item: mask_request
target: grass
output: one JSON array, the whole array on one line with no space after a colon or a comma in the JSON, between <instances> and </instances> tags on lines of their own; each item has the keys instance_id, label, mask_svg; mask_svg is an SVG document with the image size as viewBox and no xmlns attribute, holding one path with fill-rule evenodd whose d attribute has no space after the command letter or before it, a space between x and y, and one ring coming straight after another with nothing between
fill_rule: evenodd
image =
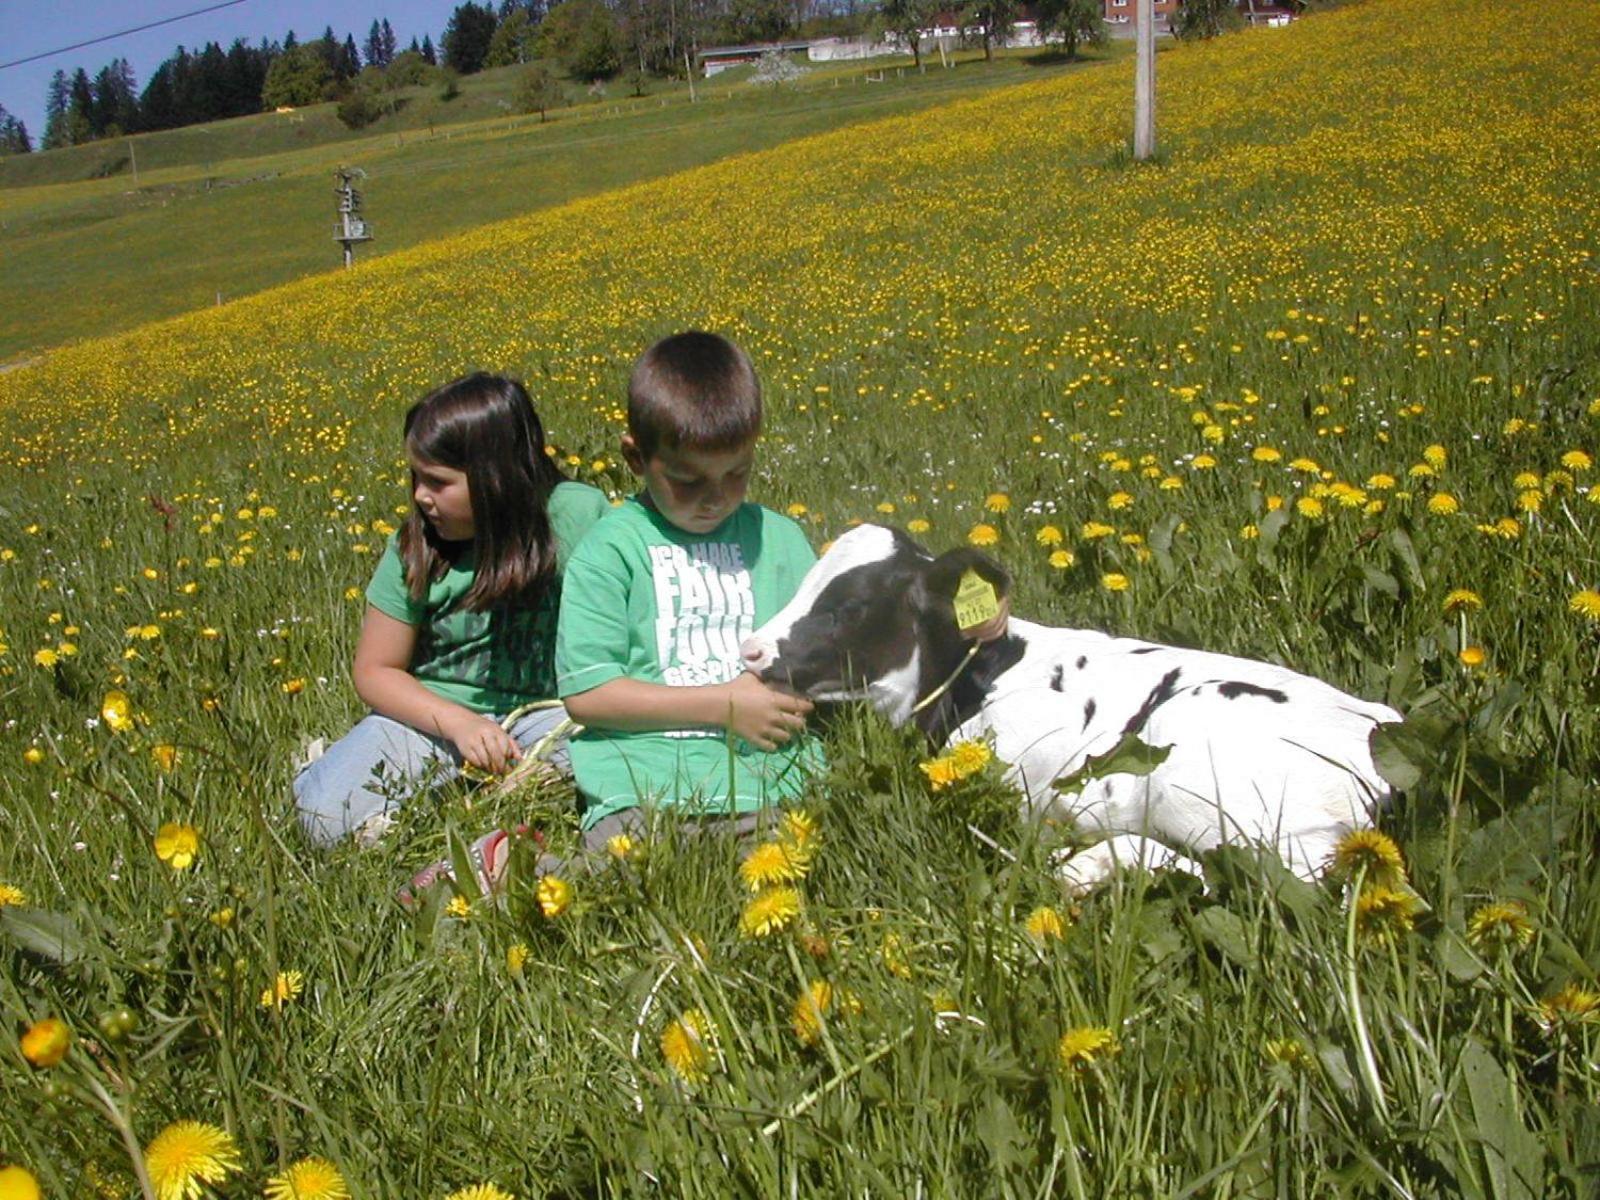
<instances>
[{"instance_id":1,"label":"grass","mask_svg":"<svg viewBox=\"0 0 1600 1200\"><path fill-rule=\"evenodd\" d=\"M332 174L337 165L358 165L369 173L362 193L377 239L356 249L361 258L375 258L528 211L812 134L896 113L920 111L958 97L1064 69L1015 54L985 65L968 54L951 71L934 67L921 74L874 62L883 82L867 82L865 64L817 67L792 85L772 90L725 77L700 82L694 105L682 84L654 84L652 94L634 98L618 85L602 100L577 92L577 107L553 111L550 122L505 112L515 73L509 68L466 79L459 99L444 104L424 88L414 103L357 135L343 128L327 104L286 116L269 114L137 137L139 181L129 178L124 143L100 143L0 162L0 233L5 249L0 306L0 358L19 358L75 338L103 335L338 267L341 249L333 240Z\"/></svg>"},{"instance_id":2,"label":"grass","mask_svg":"<svg viewBox=\"0 0 1600 1200\"><path fill-rule=\"evenodd\" d=\"M1 881L24 897L0 910L0 1002L14 1030L55 1015L77 1039L57 1069L0 1064L0 1151L67 1195L97 1172L131 1195L127 1148L186 1118L226 1127L239 1142L238 1195L305 1155L336 1162L355 1196L439 1196L487 1180L519 1196L669 1194L1589 1196L1600 1157L1600 887L1592 867L1600 768L1599 299L1596 282L1599 13L1579 0L1557 0L1509 26L1487 1L1398 0L1167 54L1161 164L1135 168L1124 154L1127 66L1039 81L645 181L225 306L58 350L0 378L0 696ZM561 790L419 796L381 847L317 855L300 840L286 789L302 740L344 730L360 711L345 679L364 582L405 494L397 425L406 402L471 364L526 377L568 470L619 492L620 387L633 356L658 333L698 324L729 331L756 356L769 404L756 496L799 515L819 543L860 519L916 523L930 547L994 539L1024 616L1278 660L1408 713L1382 754L1405 795L1382 822L1404 869L1377 889L1382 842L1315 887L1244 846L1207 857L1205 879L1129 876L1082 902L1062 894L1048 861L1071 833L1018 820L994 765L938 791L919 767L930 751L858 712L828 727L831 767L805 802L821 833L796 920L765 937L741 934L740 847L659 834L637 859L574 878L571 908L546 916L525 867L504 905L465 894L408 915L389 900L408 873L497 822L531 820L559 850L575 836ZM197 863L177 871L157 859L152 838L169 821L199 830ZM284 972L300 972L298 997L262 1006Z\"/></svg>"}]
</instances>

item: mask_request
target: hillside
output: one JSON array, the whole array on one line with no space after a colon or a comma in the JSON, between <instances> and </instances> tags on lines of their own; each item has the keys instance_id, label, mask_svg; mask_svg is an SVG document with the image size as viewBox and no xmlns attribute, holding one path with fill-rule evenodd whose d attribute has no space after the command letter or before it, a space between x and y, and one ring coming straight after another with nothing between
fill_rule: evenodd
<instances>
[{"instance_id":1,"label":"hillside","mask_svg":"<svg viewBox=\"0 0 1600 1200\"><path fill-rule=\"evenodd\" d=\"M682 84L658 84L643 98L614 87L604 98L577 91L574 106L539 117L507 115L516 72L510 68L468 78L460 97L445 103L425 88L397 113L356 134L339 125L331 104L92 144L0 163L0 360L76 338L98 336L336 268L340 249L331 241L333 169L349 163L369 172L364 194L378 238L359 250L363 258L379 257L495 220L844 125L930 106L1064 68L1026 55L1005 56L987 65L962 54L955 69L916 74L880 63L820 67L780 90L749 85L735 72L698 85L695 104ZM1110 48L1074 69L1124 52ZM137 155L139 179L133 180L129 156Z\"/></svg>"}]
</instances>

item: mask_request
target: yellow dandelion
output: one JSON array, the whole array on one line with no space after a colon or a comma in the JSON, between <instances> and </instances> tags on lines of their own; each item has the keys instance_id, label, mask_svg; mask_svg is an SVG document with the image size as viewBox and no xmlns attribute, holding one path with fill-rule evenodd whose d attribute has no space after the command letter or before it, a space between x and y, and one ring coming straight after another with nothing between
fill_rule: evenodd
<instances>
[{"instance_id":1,"label":"yellow dandelion","mask_svg":"<svg viewBox=\"0 0 1600 1200\"><path fill-rule=\"evenodd\" d=\"M1104 589L1111 592L1123 592L1128 590L1131 585L1129 579L1124 573L1108 572L1101 575L1101 584Z\"/></svg>"},{"instance_id":2,"label":"yellow dandelion","mask_svg":"<svg viewBox=\"0 0 1600 1200\"><path fill-rule=\"evenodd\" d=\"M1422 456L1425 462L1436 470L1444 470L1448 460L1448 452L1444 446L1437 444L1433 444L1424 449Z\"/></svg>"},{"instance_id":3,"label":"yellow dandelion","mask_svg":"<svg viewBox=\"0 0 1600 1200\"><path fill-rule=\"evenodd\" d=\"M177 747L169 743L161 743L152 746L150 752L151 758L158 771L164 774L172 771L179 759L180 755Z\"/></svg>"},{"instance_id":4,"label":"yellow dandelion","mask_svg":"<svg viewBox=\"0 0 1600 1200\"><path fill-rule=\"evenodd\" d=\"M1269 1062L1283 1065L1295 1070L1308 1070L1313 1062L1312 1057L1304 1045L1298 1038L1269 1039L1264 1047L1265 1055Z\"/></svg>"},{"instance_id":5,"label":"yellow dandelion","mask_svg":"<svg viewBox=\"0 0 1600 1200\"><path fill-rule=\"evenodd\" d=\"M926 519L920 518L915 518L907 522L906 528L911 534L919 535L928 532L931 527L930 523Z\"/></svg>"},{"instance_id":6,"label":"yellow dandelion","mask_svg":"<svg viewBox=\"0 0 1600 1200\"><path fill-rule=\"evenodd\" d=\"M813 852L820 839L820 828L816 817L804 809L791 809L784 812L781 823L783 836L787 838L792 849L808 855Z\"/></svg>"},{"instance_id":7,"label":"yellow dandelion","mask_svg":"<svg viewBox=\"0 0 1600 1200\"><path fill-rule=\"evenodd\" d=\"M987 511L998 514L1007 513L1011 507L1011 500L1007 494L997 492L988 494L984 502L984 506Z\"/></svg>"},{"instance_id":8,"label":"yellow dandelion","mask_svg":"<svg viewBox=\"0 0 1600 1200\"><path fill-rule=\"evenodd\" d=\"M1590 455L1581 449L1574 449L1561 454L1560 461L1562 466L1570 471L1581 472L1591 469L1593 465L1593 461Z\"/></svg>"},{"instance_id":9,"label":"yellow dandelion","mask_svg":"<svg viewBox=\"0 0 1600 1200\"><path fill-rule=\"evenodd\" d=\"M20 1049L25 1059L35 1068L50 1069L60 1064L65 1058L71 1046L72 1036L70 1027L59 1018L49 1017L33 1023L20 1038Z\"/></svg>"},{"instance_id":10,"label":"yellow dandelion","mask_svg":"<svg viewBox=\"0 0 1600 1200\"><path fill-rule=\"evenodd\" d=\"M518 941L508 948L506 954L506 967L509 974L513 977L518 978L522 976L530 953L528 946L524 943Z\"/></svg>"},{"instance_id":11,"label":"yellow dandelion","mask_svg":"<svg viewBox=\"0 0 1600 1200\"><path fill-rule=\"evenodd\" d=\"M574 889L570 883L556 876L547 874L540 879L536 892L536 899L541 912L546 919L556 919L567 911L573 901Z\"/></svg>"},{"instance_id":12,"label":"yellow dandelion","mask_svg":"<svg viewBox=\"0 0 1600 1200\"><path fill-rule=\"evenodd\" d=\"M502 1189L491 1183L478 1183L452 1192L445 1200L516 1200L515 1195Z\"/></svg>"},{"instance_id":13,"label":"yellow dandelion","mask_svg":"<svg viewBox=\"0 0 1600 1200\"><path fill-rule=\"evenodd\" d=\"M1416 898L1408 892L1383 884L1365 887L1356 900L1355 909L1356 930L1360 936L1370 941L1388 942L1412 930L1418 909Z\"/></svg>"},{"instance_id":14,"label":"yellow dandelion","mask_svg":"<svg viewBox=\"0 0 1600 1200\"><path fill-rule=\"evenodd\" d=\"M961 777L966 777L982 769L992 761L993 754L987 743L980 740L964 740L953 745L947 753Z\"/></svg>"},{"instance_id":15,"label":"yellow dandelion","mask_svg":"<svg viewBox=\"0 0 1600 1200\"><path fill-rule=\"evenodd\" d=\"M1386 473L1377 473L1372 475L1367 479L1365 487L1371 490L1391 490L1395 487L1397 482L1394 476Z\"/></svg>"},{"instance_id":16,"label":"yellow dandelion","mask_svg":"<svg viewBox=\"0 0 1600 1200\"><path fill-rule=\"evenodd\" d=\"M1482 666L1486 660L1486 654L1482 647L1475 645L1466 645L1458 653L1458 659L1463 666L1469 669L1475 669Z\"/></svg>"},{"instance_id":17,"label":"yellow dandelion","mask_svg":"<svg viewBox=\"0 0 1600 1200\"><path fill-rule=\"evenodd\" d=\"M791 1026L797 1039L806 1047L814 1046L822 1037L823 1019L832 1007L834 990L827 981L818 980L812 982L797 998L791 1010Z\"/></svg>"},{"instance_id":18,"label":"yellow dandelion","mask_svg":"<svg viewBox=\"0 0 1600 1200\"><path fill-rule=\"evenodd\" d=\"M1024 928L1030 938L1041 945L1045 944L1052 940L1064 940L1066 931L1066 922L1058 909L1048 906L1040 906L1032 911L1024 922Z\"/></svg>"},{"instance_id":19,"label":"yellow dandelion","mask_svg":"<svg viewBox=\"0 0 1600 1200\"><path fill-rule=\"evenodd\" d=\"M712 1043L709 1020L701 1010L691 1008L666 1026L660 1038L660 1047L663 1058L674 1073L687 1083L694 1084L702 1082L708 1077L712 1063Z\"/></svg>"},{"instance_id":20,"label":"yellow dandelion","mask_svg":"<svg viewBox=\"0 0 1600 1200\"><path fill-rule=\"evenodd\" d=\"M1320 474L1321 466L1315 460L1305 457L1298 457L1291 461L1289 465L1291 469L1302 473L1313 474Z\"/></svg>"},{"instance_id":21,"label":"yellow dandelion","mask_svg":"<svg viewBox=\"0 0 1600 1200\"><path fill-rule=\"evenodd\" d=\"M458 894L452 896L445 906L445 913L450 917L463 920L471 918L472 913L472 904L463 896Z\"/></svg>"},{"instance_id":22,"label":"yellow dandelion","mask_svg":"<svg viewBox=\"0 0 1600 1200\"><path fill-rule=\"evenodd\" d=\"M903 939L898 933L891 932L884 935L880 950L880 956L887 971L892 975L901 979L910 979L912 975L910 963Z\"/></svg>"},{"instance_id":23,"label":"yellow dandelion","mask_svg":"<svg viewBox=\"0 0 1600 1200\"><path fill-rule=\"evenodd\" d=\"M186 1120L171 1124L159 1133L145 1149L146 1168L159 1200L201 1200L203 1186L220 1184L241 1168L240 1155L233 1136L222 1129L201 1122Z\"/></svg>"},{"instance_id":24,"label":"yellow dandelion","mask_svg":"<svg viewBox=\"0 0 1600 1200\"><path fill-rule=\"evenodd\" d=\"M788 505L785 511L790 518L797 519L805 515L808 511L807 506L801 503L796 502Z\"/></svg>"},{"instance_id":25,"label":"yellow dandelion","mask_svg":"<svg viewBox=\"0 0 1600 1200\"><path fill-rule=\"evenodd\" d=\"M1075 556L1072 551L1064 549L1056 549L1050 554L1047 561L1052 568L1059 570L1064 570L1074 565L1076 561Z\"/></svg>"},{"instance_id":26,"label":"yellow dandelion","mask_svg":"<svg viewBox=\"0 0 1600 1200\"><path fill-rule=\"evenodd\" d=\"M304 977L302 972L296 970L279 972L270 986L263 990L259 1002L261 1007L276 1010L298 999L303 992Z\"/></svg>"},{"instance_id":27,"label":"yellow dandelion","mask_svg":"<svg viewBox=\"0 0 1600 1200\"><path fill-rule=\"evenodd\" d=\"M628 834L616 834L606 840L606 850L609 856L617 860L625 860L633 855L637 847L635 840Z\"/></svg>"},{"instance_id":28,"label":"yellow dandelion","mask_svg":"<svg viewBox=\"0 0 1600 1200\"><path fill-rule=\"evenodd\" d=\"M1542 492L1536 489L1528 489L1519 493L1517 500L1517 507L1525 513L1536 515L1541 511L1544 499Z\"/></svg>"},{"instance_id":29,"label":"yellow dandelion","mask_svg":"<svg viewBox=\"0 0 1600 1200\"><path fill-rule=\"evenodd\" d=\"M304 691L306 684L306 680L300 677L296 677L284 681L281 685L281 689L285 695L294 695L299 694Z\"/></svg>"},{"instance_id":30,"label":"yellow dandelion","mask_svg":"<svg viewBox=\"0 0 1600 1200\"><path fill-rule=\"evenodd\" d=\"M1076 1075L1115 1054L1119 1049L1111 1028L1099 1026L1081 1026L1066 1031L1058 1041L1057 1052L1062 1070L1069 1075Z\"/></svg>"},{"instance_id":31,"label":"yellow dandelion","mask_svg":"<svg viewBox=\"0 0 1600 1200\"><path fill-rule=\"evenodd\" d=\"M8 884L0 883L0 909L7 907L24 907L28 903L26 894L21 888Z\"/></svg>"},{"instance_id":32,"label":"yellow dandelion","mask_svg":"<svg viewBox=\"0 0 1600 1200\"><path fill-rule=\"evenodd\" d=\"M1267 464L1279 462L1283 457L1281 451L1271 446L1259 446L1251 451L1251 459L1258 463Z\"/></svg>"},{"instance_id":33,"label":"yellow dandelion","mask_svg":"<svg viewBox=\"0 0 1600 1200\"><path fill-rule=\"evenodd\" d=\"M1569 611L1592 621L1600 622L1600 591L1593 589L1584 589L1573 594L1570 598L1568 604Z\"/></svg>"},{"instance_id":34,"label":"yellow dandelion","mask_svg":"<svg viewBox=\"0 0 1600 1200\"><path fill-rule=\"evenodd\" d=\"M1107 499L1107 507L1115 511L1120 511L1128 508L1134 503L1134 496L1124 491L1119 491L1110 495Z\"/></svg>"},{"instance_id":35,"label":"yellow dandelion","mask_svg":"<svg viewBox=\"0 0 1600 1200\"><path fill-rule=\"evenodd\" d=\"M1321 501L1315 497L1305 496L1296 500L1295 508L1299 515L1308 520L1320 519L1324 515L1325 509Z\"/></svg>"},{"instance_id":36,"label":"yellow dandelion","mask_svg":"<svg viewBox=\"0 0 1600 1200\"><path fill-rule=\"evenodd\" d=\"M758 893L746 905L741 915L739 926L741 936L748 938L764 937L788 927L798 916L801 910L801 897L796 889L786 886L775 886Z\"/></svg>"},{"instance_id":37,"label":"yellow dandelion","mask_svg":"<svg viewBox=\"0 0 1600 1200\"><path fill-rule=\"evenodd\" d=\"M777 884L794 882L805 875L805 865L796 861L789 844L782 841L774 841L761 844L753 848L740 864L739 875L751 892L758 892L765 887Z\"/></svg>"},{"instance_id":38,"label":"yellow dandelion","mask_svg":"<svg viewBox=\"0 0 1600 1200\"><path fill-rule=\"evenodd\" d=\"M153 842L155 854L173 870L185 870L193 864L199 853L199 836L197 830L191 825L169 821L160 826Z\"/></svg>"},{"instance_id":39,"label":"yellow dandelion","mask_svg":"<svg viewBox=\"0 0 1600 1200\"><path fill-rule=\"evenodd\" d=\"M995 545L999 542L999 532L994 526L984 523L980 523L973 526L967 536L967 542L976 547L987 547Z\"/></svg>"},{"instance_id":40,"label":"yellow dandelion","mask_svg":"<svg viewBox=\"0 0 1600 1200\"><path fill-rule=\"evenodd\" d=\"M32 660L35 665L44 668L53 668L58 664L60 655L54 650L49 648L43 648L35 653Z\"/></svg>"},{"instance_id":41,"label":"yellow dandelion","mask_svg":"<svg viewBox=\"0 0 1600 1200\"><path fill-rule=\"evenodd\" d=\"M1446 596L1442 604L1443 611L1448 614L1459 611L1479 610L1484 606L1481 596L1470 589L1458 588L1450 591Z\"/></svg>"},{"instance_id":42,"label":"yellow dandelion","mask_svg":"<svg viewBox=\"0 0 1600 1200\"><path fill-rule=\"evenodd\" d=\"M1332 856L1331 866L1334 873L1351 879L1364 868L1367 881L1392 883L1402 880L1405 875L1404 858L1397 844L1386 834L1374 829L1357 829L1345 835L1336 846Z\"/></svg>"},{"instance_id":43,"label":"yellow dandelion","mask_svg":"<svg viewBox=\"0 0 1600 1200\"><path fill-rule=\"evenodd\" d=\"M298 1161L283 1171L269 1178L265 1187L265 1200L348 1200L349 1192L345 1181L335 1165L325 1159L313 1157Z\"/></svg>"},{"instance_id":44,"label":"yellow dandelion","mask_svg":"<svg viewBox=\"0 0 1600 1200\"><path fill-rule=\"evenodd\" d=\"M37 1179L23 1167L14 1164L0 1168L0 1200L41 1200L43 1194Z\"/></svg>"},{"instance_id":45,"label":"yellow dandelion","mask_svg":"<svg viewBox=\"0 0 1600 1200\"><path fill-rule=\"evenodd\" d=\"M1558 991L1537 1004L1536 1017L1547 1032L1579 1024L1589 1024L1600 1021L1600 994L1569 982Z\"/></svg>"},{"instance_id":46,"label":"yellow dandelion","mask_svg":"<svg viewBox=\"0 0 1600 1200\"><path fill-rule=\"evenodd\" d=\"M892 514L896 512L896 505L892 502L884 501L879 503L875 507L875 511L881 514L888 515Z\"/></svg>"},{"instance_id":47,"label":"yellow dandelion","mask_svg":"<svg viewBox=\"0 0 1600 1200\"><path fill-rule=\"evenodd\" d=\"M1534 927L1524 904L1516 901L1489 902L1476 910L1468 920L1466 930L1467 941L1475 948L1481 950L1515 949L1528 944L1534 936Z\"/></svg>"},{"instance_id":48,"label":"yellow dandelion","mask_svg":"<svg viewBox=\"0 0 1600 1200\"><path fill-rule=\"evenodd\" d=\"M1114 527L1100 522L1088 521L1081 526L1080 535L1084 540L1089 541L1100 539L1113 535L1116 531Z\"/></svg>"},{"instance_id":49,"label":"yellow dandelion","mask_svg":"<svg viewBox=\"0 0 1600 1200\"><path fill-rule=\"evenodd\" d=\"M1055 525L1046 524L1035 533L1035 541L1042 546L1059 546L1064 539L1063 531Z\"/></svg>"},{"instance_id":50,"label":"yellow dandelion","mask_svg":"<svg viewBox=\"0 0 1600 1200\"><path fill-rule=\"evenodd\" d=\"M1452 494L1445 492L1439 492L1430 497L1426 506L1429 513L1433 515L1444 516L1454 515L1459 512L1460 506L1459 502Z\"/></svg>"},{"instance_id":51,"label":"yellow dandelion","mask_svg":"<svg viewBox=\"0 0 1600 1200\"><path fill-rule=\"evenodd\" d=\"M31 746L24 750L22 757L25 763L32 766L38 765L44 762L46 756L43 750L36 746Z\"/></svg>"}]
</instances>

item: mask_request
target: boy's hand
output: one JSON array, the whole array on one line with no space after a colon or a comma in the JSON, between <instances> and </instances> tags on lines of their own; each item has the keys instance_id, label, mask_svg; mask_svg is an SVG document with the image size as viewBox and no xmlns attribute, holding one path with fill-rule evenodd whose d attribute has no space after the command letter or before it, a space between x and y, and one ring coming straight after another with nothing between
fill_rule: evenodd
<instances>
[{"instance_id":1,"label":"boy's hand","mask_svg":"<svg viewBox=\"0 0 1600 1200\"><path fill-rule=\"evenodd\" d=\"M805 729L805 719L815 706L808 699L769 687L754 674L746 672L726 686L729 708L725 722L728 729L762 751L772 751Z\"/></svg>"},{"instance_id":2,"label":"boy's hand","mask_svg":"<svg viewBox=\"0 0 1600 1200\"><path fill-rule=\"evenodd\" d=\"M441 731L454 745L465 761L478 769L495 774L500 774L521 757L521 750L515 740L498 723L483 715L464 711L461 715L451 717Z\"/></svg>"}]
</instances>

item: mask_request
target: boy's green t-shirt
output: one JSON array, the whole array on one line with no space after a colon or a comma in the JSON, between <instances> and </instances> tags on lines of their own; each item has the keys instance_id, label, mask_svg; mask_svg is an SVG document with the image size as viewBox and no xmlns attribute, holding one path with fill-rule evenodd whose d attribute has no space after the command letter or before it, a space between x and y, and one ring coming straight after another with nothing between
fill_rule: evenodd
<instances>
[{"instance_id":1,"label":"boy's green t-shirt","mask_svg":"<svg viewBox=\"0 0 1600 1200\"><path fill-rule=\"evenodd\" d=\"M715 530L702 536L683 532L637 498L626 500L592 530L575 553L565 576L556 655L558 690L563 699L620 677L673 686L700 686L731 681L743 671L740 643L791 600L816 556L795 522L753 503L744 504ZM584 808L581 822L586 829L613 812L651 802L711 813L747 812L800 793L807 775L822 763L816 739L803 735L773 752L763 752L720 728L695 727L659 733L587 729L570 742L570 756Z\"/></svg>"},{"instance_id":2,"label":"boy's green t-shirt","mask_svg":"<svg viewBox=\"0 0 1600 1200\"><path fill-rule=\"evenodd\" d=\"M555 698L554 642L561 589L560 574L534 606L502 606L483 612L455 611L474 581L475 559L470 550L430 585L425 601L414 601L408 592L396 535L391 537L365 595L369 604L387 615L418 628L410 671L421 683L439 696L480 713L505 713L531 701ZM610 509L609 501L596 487L564 481L553 489L547 509L557 548L558 571L564 571L569 556L585 533Z\"/></svg>"}]
</instances>

